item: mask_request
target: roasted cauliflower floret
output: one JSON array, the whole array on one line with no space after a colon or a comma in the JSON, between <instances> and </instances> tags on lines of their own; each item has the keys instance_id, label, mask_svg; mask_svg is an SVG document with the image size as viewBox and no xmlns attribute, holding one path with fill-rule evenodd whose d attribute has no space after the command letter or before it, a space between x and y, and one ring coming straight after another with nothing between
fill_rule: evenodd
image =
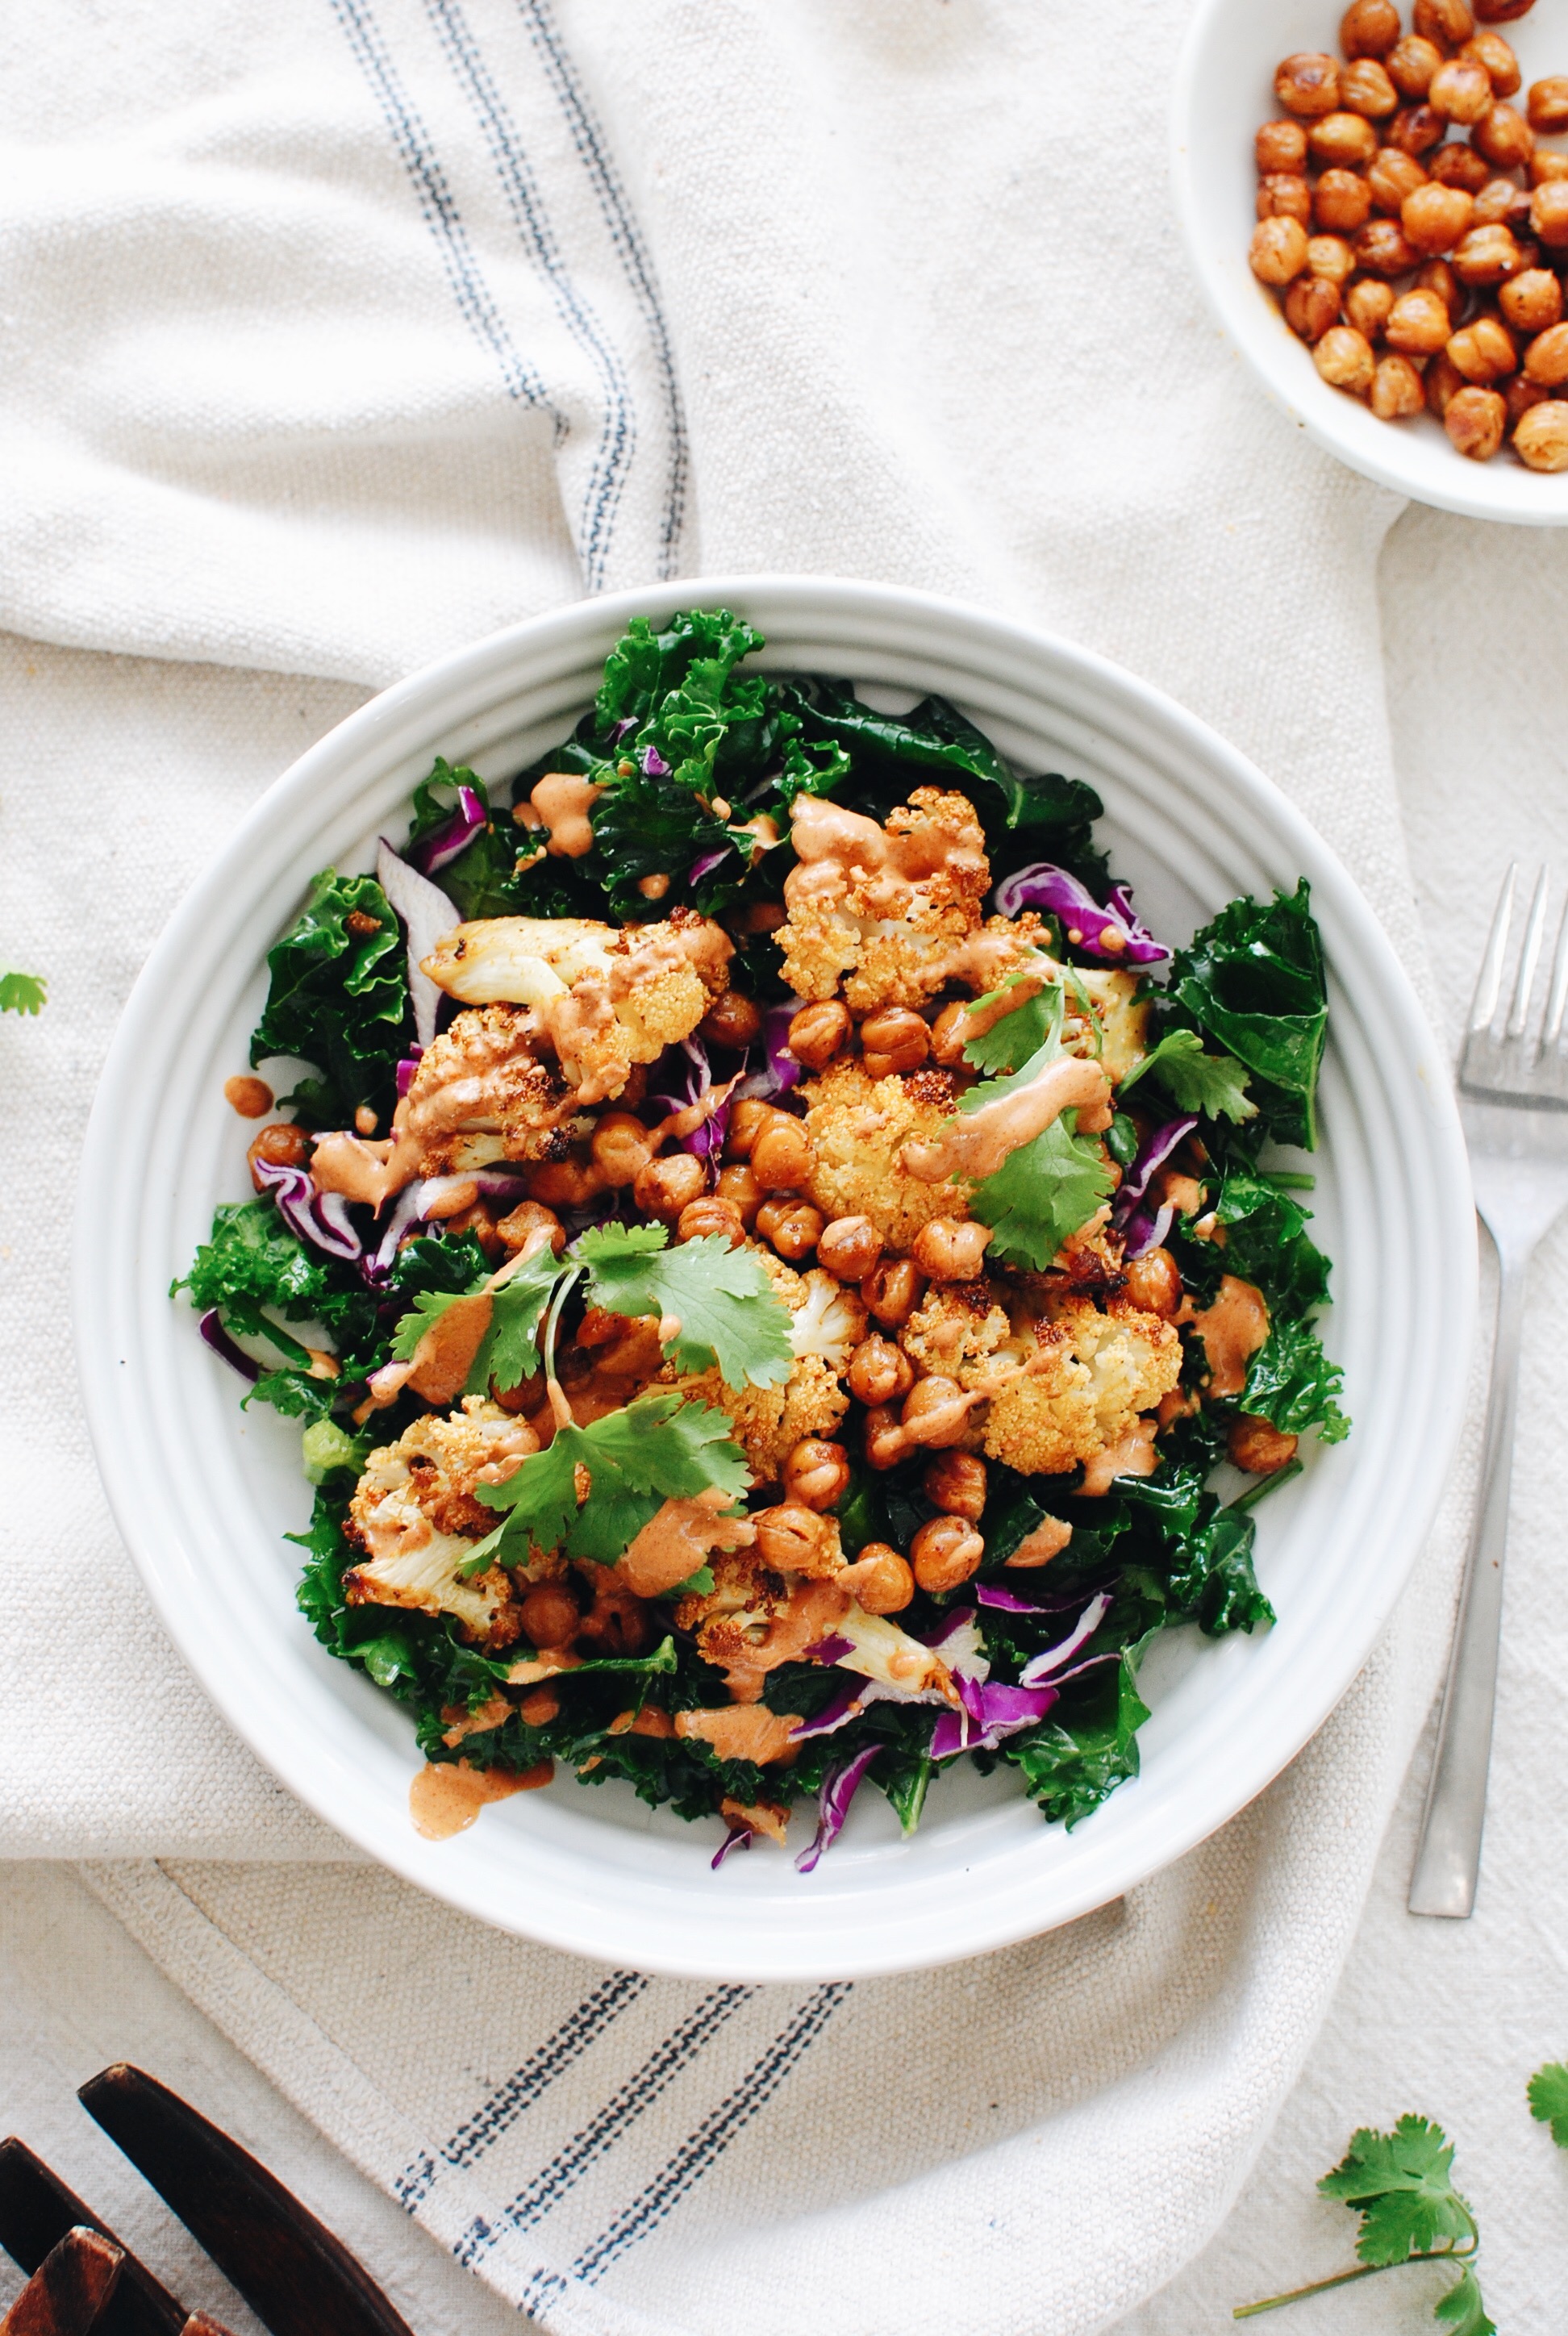
<instances>
[{"instance_id":1,"label":"roasted cauliflower floret","mask_svg":"<svg viewBox=\"0 0 1568 2336\"><path fill-rule=\"evenodd\" d=\"M1064 1473L1126 1438L1139 1415L1153 1409L1179 1379L1183 1348L1175 1329L1156 1316L1130 1309L1105 1315L1086 1298L1072 1295L1056 1302L1050 1319L1018 1323L1007 1344L956 1371L960 1386L989 1394L981 1445L987 1455L1027 1474Z\"/></svg>"},{"instance_id":2,"label":"roasted cauliflower floret","mask_svg":"<svg viewBox=\"0 0 1568 2336\"><path fill-rule=\"evenodd\" d=\"M849 1640L851 1650L842 1667L910 1695L934 1689L949 1698L952 1693L944 1660L888 1618L867 1615L833 1578L808 1580L770 1570L754 1552L742 1551L715 1558L713 1591L682 1600L674 1611L677 1629L693 1633L703 1658L724 1669L736 1701L750 1702L759 1696L766 1672L805 1657L807 1649L832 1636Z\"/></svg>"},{"instance_id":3,"label":"roasted cauliflower floret","mask_svg":"<svg viewBox=\"0 0 1568 2336\"><path fill-rule=\"evenodd\" d=\"M565 1087L552 1067L538 1058L536 1019L518 1006L498 1004L460 1014L424 1053L393 1124L402 1150L418 1149L417 1173L432 1175L472 1168L499 1158L539 1162L560 1148Z\"/></svg>"},{"instance_id":4,"label":"roasted cauliflower floret","mask_svg":"<svg viewBox=\"0 0 1568 2336\"><path fill-rule=\"evenodd\" d=\"M899 1332L898 1341L922 1373L958 1377L965 1368L995 1353L1012 1335L1008 1314L990 1284L980 1280L970 1283L935 1285Z\"/></svg>"},{"instance_id":5,"label":"roasted cauliflower floret","mask_svg":"<svg viewBox=\"0 0 1568 2336\"><path fill-rule=\"evenodd\" d=\"M982 833L971 803L962 795L924 786L889 815L885 827L837 803L803 794L795 802L791 837L799 862L784 883L788 920L777 933L786 980L802 998L822 998L842 992L852 1011L864 1013L882 1005L921 1006L951 978L953 953L980 924L980 904L990 880Z\"/></svg>"},{"instance_id":6,"label":"roasted cauliflower floret","mask_svg":"<svg viewBox=\"0 0 1568 2336\"><path fill-rule=\"evenodd\" d=\"M417 1421L394 1443L371 1452L350 1505L348 1533L366 1553L365 1562L345 1572L343 1587L348 1604L380 1603L455 1616L469 1635L492 1650L507 1645L521 1633L511 1578L498 1565L466 1582L459 1571L497 1518L474 1497L481 1482L502 1482L539 1444L531 1429L494 1405L472 1397L445 1420L431 1414Z\"/></svg>"},{"instance_id":7,"label":"roasted cauliflower floret","mask_svg":"<svg viewBox=\"0 0 1568 2336\"><path fill-rule=\"evenodd\" d=\"M937 1141L957 1102L948 1074L933 1067L873 1081L856 1059L837 1060L803 1091L809 1104L803 1124L816 1154L806 1188L808 1196L828 1219L857 1214L867 1216L891 1249L907 1252L922 1227L935 1216L968 1217L967 1188L952 1182L926 1183L910 1175L899 1158L905 1144Z\"/></svg>"},{"instance_id":8,"label":"roasted cauliflower floret","mask_svg":"<svg viewBox=\"0 0 1568 2336\"><path fill-rule=\"evenodd\" d=\"M731 1388L722 1381L716 1368L682 1377L667 1371L665 1379L728 1414L758 1484L776 1480L790 1449L803 1437L832 1437L848 1408L850 1397L838 1375L864 1331L867 1312L858 1296L820 1268L802 1275L759 1244L752 1250L792 1317L792 1348L795 1358L788 1380L774 1386Z\"/></svg>"}]
</instances>

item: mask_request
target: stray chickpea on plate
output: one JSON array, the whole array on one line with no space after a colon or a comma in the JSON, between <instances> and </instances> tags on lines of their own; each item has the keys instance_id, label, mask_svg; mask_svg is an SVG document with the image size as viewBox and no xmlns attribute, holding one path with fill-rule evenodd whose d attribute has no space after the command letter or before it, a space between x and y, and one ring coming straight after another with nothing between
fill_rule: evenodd
<instances>
[{"instance_id":1,"label":"stray chickpea on plate","mask_svg":"<svg viewBox=\"0 0 1568 2336\"><path fill-rule=\"evenodd\" d=\"M1287 325L1311 350L1320 375L1389 423L1431 413L1461 456L1485 462L1507 446L1533 472L1568 471L1568 330L1563 297L1568 260L1568 154L1541 142L1568 130L1568 72L1524 82L1518 58L1497 26L1527 15L1534 0L1416 1L1408 31L1393 0L1353 0L1339 24L1339 55L1303 50L1282 59L1273 79L1281 113L1256 132L1257 219L1249 254L1253 275L1279 297Z\"/></svg>"}]
</instances>

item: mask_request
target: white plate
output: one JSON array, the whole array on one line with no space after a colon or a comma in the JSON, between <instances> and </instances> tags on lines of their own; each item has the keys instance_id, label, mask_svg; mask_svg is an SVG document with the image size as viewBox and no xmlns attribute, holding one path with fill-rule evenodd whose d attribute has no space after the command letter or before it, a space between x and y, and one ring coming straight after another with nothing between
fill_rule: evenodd
<instances>
[{"instance_id":1,"label":"white plate","mask_svg":"<svg viewBox=\"0 0 1568 2336\"><path fill-rule=\"evenodd\" d=\"M386 692L341 725L271 787L171 920L137 983L105 1068L85 1147L77 1230L76 1326L89 1416L112 1506L166 1629L220 1710L278 1777L349 1839L421 1887L491 1922L586 1955L666 1971L788 1981L922 1967L1042 1932L1114 1898L1192 1847L1255 1796L1320 1727L1372 1648L1427 1529L1456 1438L1469 1347L1475 1246L1466 1166L1444 1066L1388 940L1342 868L1277 791L1202 724L1121 670L1050 637L921 594L841 580L750 578L691 581L585 603L466 647ZM1232 895L1310 878L1332 980L1316 1210L1339 1291L1328 1340L1346 1368L1352 1440L1321 1452L1260 1514L1260 1575L1281 1618L1273 1630L1214 1643L1176 1632L1151 1661L1143 1773L1072 1835L1045 1825L1005 1776L939 1779L920 1833L905 1843L880 1794L862 1794L844 1835L810 1879L765 1844L710 1872L719 1829L648 1811L619 1784L587 1790L571 1779L485 1809L472 1831L436 1845L413 1833L406 1795L419 1763L402 1709L317 1646L292 1602L297 1553L280 1538L308 1514L295 1426L261 1409L241 1413L238 1380L199 1340L191 1309L167 1298L221 1201L244 1195L247 1128L222 1102L264 996L264 954L324 864L365 864L437 752L502 778L561 735L592 695L605 654L631 615L717 604L739 608L768 636L767 664L951 696L1025 767L1082 774L1105 794L1109 849L1156 930L1180 941Z\"/></svg>"},{"instance_id":2,"label":"white plate","mask_svg":"<svg viewBox=\"0 0 1568 2336\"><path fill-rule=\"evenodd\" d=\"M1192 262L1222 327L1278 404L1325 449L1370 479L1418 501L1472 517L1539 525L1568 525L1568 473L1532 473L1505 448L1487 463L1474 462L1456 452L1438 421L1427 414L1393 424L1378 421L1364 403L1322 382L1308 347L1290 331L1274 294L1251 274L1247 252L1255 219L1254 134L1261 122L1281 115L1271 84L1280 60L1301 49L1340 55L1338 30L1344 0L1198 0L1178 64L1172 114L1174 190ZM1529 15L1495 27L1518 53L1526 91L1534 79L1568 72L1568 0L1538 0ZM1409 0L1398 0L1407 30Z\"/></svg>"}]
</instances>

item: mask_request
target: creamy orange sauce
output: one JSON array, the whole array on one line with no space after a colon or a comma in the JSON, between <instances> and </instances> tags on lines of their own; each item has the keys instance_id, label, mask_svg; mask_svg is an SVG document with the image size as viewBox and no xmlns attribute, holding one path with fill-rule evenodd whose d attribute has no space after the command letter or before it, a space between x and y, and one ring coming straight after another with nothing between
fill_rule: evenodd
<instances>
[{"instance_id":1,"label":"creamy orange sauce","mask_svg":"<svg viewBox=\"0 0 1568 2336\"><path fill-rule=\"evenodd\" d=\"M584 857L593 847L594 837L589 813L604 789L580 774L554 773L545 774L531 790L530 801L548 833L547 850L552 856Z\"/></svg>"},{"instance_id":2,"label":"creamy orange sauce","mask_svg":"<svg viewBox=\"0 0 1568 2336\"><path fill-rule=\"evenodd\" d=\"M464 1758L454 1764L429 1764L414 1778L409 1794L410 1816L415 1831L431 1841L449 1838L474 1825L482 1806L524 1791L541 1788L553 1780L553 1762L547 1759L523 1773L499 1769L473 1770Z\"/></svg>"},{"instance_id":3,"label":"creamy orange sauce","mask_svg":"<svg viewBox=\"0 0 1568 2336\"><path fill-rule=\"evenodd\" d=\"M715 1708L686 1710L675 1715L676 1734L682 1737L696 1737L709 1744L722 1760L751 1760L760 1765L788 1762L795 1757L798 1748L791 1740L791 1730L801 1723L798 1715L774 1713L757 1701Z\"/></svg>"},{"instance_id":4,"label":"creamy orange sauce","mask_svg":"<svg viewBox=\"0 0 1568 2336\"><path fill-rule=\"evenodd\" d=\"M1159 1459L1154 1445L1155 1424L1153 1419L1137 1418L1122 1439L1094 1455L1086 1465L1081 1495L1095 1498L1107 1494L1117 1476L1143 1477L1153 1474Z\"/></svg>"},{"instance_id":5,"label":"creamy orange sauce","mask_svg":"<svg viewBox=\"0 0 1568 2336\"><path fill-rule=\"evenodd\" d=\"M1046 1131L1067 1107L1080 1110L1080 1125L1087 1125L1105 1110L1110 1093L1109 1084L1096 1065L1069 1055L1049 1065L1023 1087L987 1104L971 1114L955 1115L934 1142L904 1144L900 1154L903 1168L920 1181L933 1184L959 1178L978 1182L996 1173L1013 1152Z\"/></svg>"},{"instance_id":6,"label":"creamy orange sauce","mask_svg":"<svg viewBox=\"0 0 1568 2336\"><path fill-rule=\"evenodd\" d=\"M657 871L638 880L637 890L641 897L655 903L666 897L669 891L671 880L667 872Z\"/></svg>"},{"instance_id":7,"label":"creamy orange sauce","mask_svg":"<svg viewBox=\"0 0 1568 2336\"><path fill-rule=\"evenodd\" d=\"M716 1551L735 1551L755 1541L755 1527L744 1516L726 1517L716 1513L730 1505L732 1496L717 1487L708 1487L694 1498L669 1498L635 1537L614 1566L615 1574L636 1596L659 1598L703 1567Z\"/></svg>"},{"instance_id":8,"label":"creamy orange sauce","mask_svg":"<svg viewBox=\"0 0 1568 2336\"><path fill-rule=\"evenodd\" d=\"M310 1164L313 1180L319 1192L339 1192L351 1202L361 1202L379 1209L390 1192L399 1187L391 1182L390 1155L394 1147L389 1140L374 1143L340 1130L323 1134L318 1140Z\"/></svg>"},{"instance_id":9,"label":"creamy orange sauce","mask_svg":"<svg viewBox=\"0 0 1568 2336\"><path fill-rule=\"evenodd\" d=\"M450 1748L453 1748L470 1735L487 1731L502 1725L510 1718L512 1707L504 1697L497 1693L474 1710L460 1712L443 1732L443 1742Z\"/></svg>"},{"instance_id":10,"label":"creamy orange sauce","mask_svg":"<svg viewBox=\"0 0 1568 2336\"><path fill-rule=\"evenodd\" d=\"M799 861L806 870L830 864L842 876L853 871L863 877L883 871L914 882L972 859L979 863L979 856L954 851L951 834L939 826L917 826L912 833L888 832L875 821L823 797L798 796L792 815L792 841Z\"/></svg>"},{"instance_id":11,"label":"creamy orange sauce","mask_svg":"<svg viewBox=\"0 0 1568 2336\"><path fill-rule=\"evenodd\" d=\"M847 1613L852 1601L850 1591L841 1586L841 1577L799 1581L782 1612L773 1621L764 1643L735 1656L726 1667L726 1683L737 1704L750 1706L758 1703L766 1674L784 1662L802 1659L807 1647L828 1636Z\"/></svg>"},{"instance_id":12,"label":"creamy orange sauce","mask_svg":"<svg viewBox=\"0 0 1568 2336\"><path fill-rule=\"evenodd\" d=\"M272 1089L262 1080L253 1076L239 1075L227 1080L223 1089L225 1099L233 1110L243 1118L253 1119L264 1116L272 1107L275 1100Z\"/></svg>"},{"instance_id":13,"label":"creamy orange sauce","mask_svg":"<svg viewBox=\"0 0 1568 2336\"><path fill-rule=\"evenodd\" d=\"M1263 1346L1269 1331L1269 1312L1262 1293L1253 1285L1235 1276L1224 1274L1214 1303L1193 1317L1202 1337L1210 1367L1209 1394L1229 1398L1243 1392L1250 1358Z\"/></svg>"},{"instance_id":14,"label":"creamy orange sauce","mask_svg":"<svg viewBox=\"0 0 1568 2336\"><path fill-rule=\"evenodd\" d=\"M1043 1566L1070 1543L1073 1529L1069 1523L1048 1516L1021 1541L1014 1553L1004 1562L1007 1567L1027 1569Z\"/></svg>"}]
</instances>

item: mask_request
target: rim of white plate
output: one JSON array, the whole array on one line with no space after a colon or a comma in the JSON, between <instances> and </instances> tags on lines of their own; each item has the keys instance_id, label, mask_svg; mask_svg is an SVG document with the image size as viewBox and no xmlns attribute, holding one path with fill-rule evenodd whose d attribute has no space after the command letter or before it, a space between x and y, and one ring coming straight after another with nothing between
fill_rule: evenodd
<instances>
[{"instance_id":1,"label":"rim of white plate","mask_svg":"<svg viewBox=\"0 0 1568 2336\"><path fill-rule=\"evenodd\" d=\"M1468 1169L1444 1063L1389 941L1337 859L1279 791L1201 721L1110 662L1035 629L915 590L816 577L690 579L573 606L453 652L370 701L272 784L172 917L134 987L103 1072L84 1147L76 1231L74 1316L87 1414L113 1512L166 1630L221 1713L278 1779L347 1838L409 1881L473 1916L570 1951L672 1973L792 1981L922 1968L1037 1934L1112 1900L1183 1854L1250 1802L1316 1732L1362 1665L1403 1585L1442 1491L1464 1399L1475 1277ZM166 1297L217 1199L242 1197L239 1135L219 1092L259 993L261 960L317 870L387 824L436 752L511 768L497 745L585 705L606 652L630 617L706 604L736 608L767 635L770 665L947 692L1000 731L1036 735L1113 797L1114 824L1180 875L1207 913L1242 887L1310 877L1330 970L1332 1012L1322 1100L1338 1296L1329 1343L1345 1362L1356 1429L1266 1509L1260 1562L1281 1611L1275 1630L1201 1647L1193 1678L1145 1728L1144 1772L1069 1836L1018 1800L946 1815L905 1842L849 1832L808 1882L774 1852L710 1870L707 1829L675 1826L566 1782L491 1807L471 1832L433 1845L408 1825L406 1788L420 1763L402 1711L317 1646L296 1612L266 1500L305 1495L296 1466L238 1411L235 1384L198 1340L192 1314Z\"/></svg>"},{"instance_id":2,"label":"rim of white plate","mask_svg":"<svg viewBox=\"0 0 1568 2336\"><path fill-rule=\"evenodd\" d=\"M1568 473L1534 473L1505 451L1485 464L1462 457L1430 415L1394 423L1380 423L1364 403L1328 385L1318 374L1310 349L1288 328L1275 297L1253 277L1247 257L1257 179L1251 149L1257 125L1279 112L1272 94L1272 73L1281 58L1301 48L1337 54L1341 0L1199 0L1188 24L1175 73L1171 106L1171 171L1174 199L1193 268L1223 332L1277 405L1326 451L1373 482L1433 507L1495 522L1546 526L1568 525ZM1568 0L1541 0L1529 17L1501 27L1519 54L1526 85L1538 75L1568 70Z\"/></svg>"}]
</instances>

